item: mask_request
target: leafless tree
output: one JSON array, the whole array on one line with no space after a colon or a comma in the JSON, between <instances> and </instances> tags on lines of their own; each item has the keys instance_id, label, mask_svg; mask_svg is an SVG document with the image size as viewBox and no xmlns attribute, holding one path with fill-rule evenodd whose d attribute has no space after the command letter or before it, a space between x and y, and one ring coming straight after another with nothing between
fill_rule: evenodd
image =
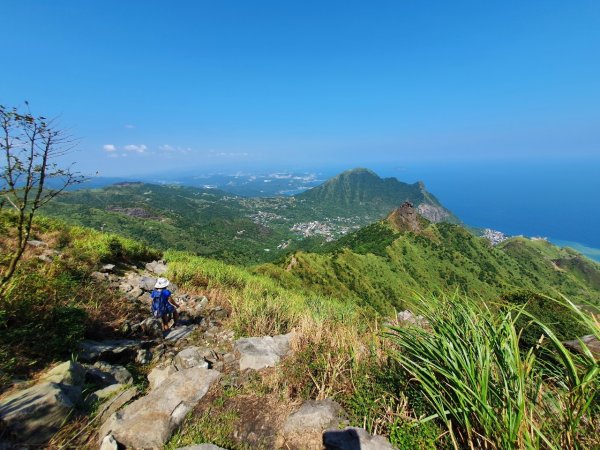
<instances>
[{"instance_id":1,"label":"leafless tree","mask_svg":"<svg viewBox=\"0 0 600 450\"><path fill-rule=\"evenodd\" d=\"M23 114L16 108L6 108L0 104L0 212L5 208L12 209L15 216L16 238L8 240L8 251L0 268L0 298L2 297L12 277L25 250L31 231L33 218L38 210L70 186L81 182L85 179L70 167L62 167L58 160L74 148L75 141L61 129L57 127L54 121L41 116L36 117L29 112Z\"/></svg>"}]
</instances>

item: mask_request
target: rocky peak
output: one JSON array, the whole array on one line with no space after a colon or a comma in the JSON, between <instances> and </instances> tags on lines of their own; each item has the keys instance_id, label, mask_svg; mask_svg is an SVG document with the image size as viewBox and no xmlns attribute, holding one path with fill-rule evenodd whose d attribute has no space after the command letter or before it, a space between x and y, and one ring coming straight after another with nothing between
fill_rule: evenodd
<instances>
[{"instance_id":1,"label":"rocky peak","mask_svg":"<svg viewBox=\"0 0 600 450\"><path fill-rule=\"evenodd\" d=\"M422 231L423 229L428 223L427 219L420 216L412 203L406 200L402 205L390 213L386 220L390 223L399 231L409 231L417 233Z\"/></svg>"}]
</instances>

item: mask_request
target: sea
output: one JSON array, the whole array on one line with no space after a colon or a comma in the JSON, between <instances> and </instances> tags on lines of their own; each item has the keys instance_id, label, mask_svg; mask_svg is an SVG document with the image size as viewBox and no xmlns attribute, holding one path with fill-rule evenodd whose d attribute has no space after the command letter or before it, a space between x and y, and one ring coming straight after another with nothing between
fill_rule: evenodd
<instances>
[{"instance_id":1,"label":"sea","mask_svg":"<svg viewBox=\"0 0 600 450\"><path fill-rule=\"evenodd\" d=\"M495 229L509 235L517 235L545 237L557 245L573 247L593 259L600 261L600 158L588 161L574 161L539 160L447 163L387 164L372 169L381 176L393 176L404 182L423 181L427 189L464 222L472 226Z\"/></svg>"}]
</instances>

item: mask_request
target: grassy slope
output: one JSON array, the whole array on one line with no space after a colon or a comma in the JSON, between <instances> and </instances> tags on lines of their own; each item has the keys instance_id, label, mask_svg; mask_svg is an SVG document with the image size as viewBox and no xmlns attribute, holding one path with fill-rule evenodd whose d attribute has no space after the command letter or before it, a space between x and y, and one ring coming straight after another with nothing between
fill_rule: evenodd
<instances>
[{"instance_id":1,"label":"grassy slope","mask_svg":"<svg viewBox=\"0 0 600 450\"><path fill-rule=\"evenodd\" d=\"M500 247L492 247L485 239L476 237L460 226L445 223L428 225L421 233L399 232L384 221L365 228L337 242L321 253L295 253L294 262L290 267L291 257L281 266L266 265L256 270L278 276L290 286L308 286L324 294L333 295L340 293L380 312L390 312L392 307L401 309L411 305L415 294L425 295L434 292L451 292L456 290L487 300L494 300L507 293L521 289L554 295L560 292L576 300L596 303L600 302L600 288L597 283L600 266L569 250L562 250L546 242L517 239L509 241Z\"/></svg>"}]
</instances>

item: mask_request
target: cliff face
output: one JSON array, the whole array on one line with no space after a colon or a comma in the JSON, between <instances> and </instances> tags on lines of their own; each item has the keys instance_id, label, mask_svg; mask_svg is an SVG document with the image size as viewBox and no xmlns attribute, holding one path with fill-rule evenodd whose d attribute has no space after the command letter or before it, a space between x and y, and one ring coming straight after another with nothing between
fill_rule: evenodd
<instances>
[{"instance_id":1,"label":"cliff face","mask_svg":"<svg viewBox=\"0 0 600 450\"><path fill-rule=\"evenodd\" d=\"M440 222L450 217L449 212L445 208L431 204L427 203L421 203L417 208L418 213L429 220L433 222Z\"/></svg>"}]
</instances>

